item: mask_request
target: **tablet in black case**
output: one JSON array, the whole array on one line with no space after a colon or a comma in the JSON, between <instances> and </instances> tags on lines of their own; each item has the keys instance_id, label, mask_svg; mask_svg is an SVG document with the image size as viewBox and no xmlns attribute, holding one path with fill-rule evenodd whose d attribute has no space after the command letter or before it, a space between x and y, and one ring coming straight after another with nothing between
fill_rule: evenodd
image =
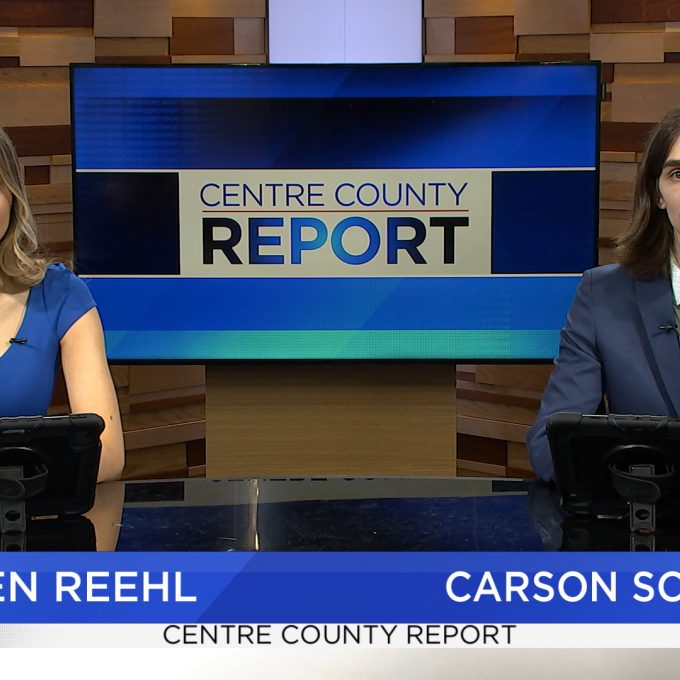
<instances>
[{"instance_id":1,"label":"tablet in black case","mask_svg":"<svg viewBox=\"0 0 680 680\"><path fill-rule=\"evenodd\" d=\"M26 489L26 513L30 516L71 516L80 515L88 511L94 503L101 447L100 435L104 428L104 423L101 417L95 414L76 414L68 416L42 416L0 418L0 468L13 468L15 477L17 468L23 467L24 485ZM11 494L13 482L5 482Z\"/></svg>"}]
</instances>

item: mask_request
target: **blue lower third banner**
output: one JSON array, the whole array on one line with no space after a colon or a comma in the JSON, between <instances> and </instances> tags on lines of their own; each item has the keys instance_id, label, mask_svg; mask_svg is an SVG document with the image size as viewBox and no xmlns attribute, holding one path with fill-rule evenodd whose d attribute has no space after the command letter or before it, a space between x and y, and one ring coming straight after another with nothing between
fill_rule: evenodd
<instances>
[{"instance_id":1,"label":"blue lower third banner","mask_svg":"<svg viewBox=\"0 0 680 680\"><path fill-rule=\"evenodd\" d=\"M468 637L477 632L493 634L505 640L524 625L532 628L537 624L673 624L680 622L680 555L671 553L553 553L129 553L123 554L27 553L0 556L0 624L173 624L172 642L181 640L186 625L220 631L232 624L277 631L279 641L286 625L289 639L299 639L304 626L316 626L322 636L330 624L333 630L372 631L386 641L392 626L399 639L409 633L436 636L459 634L469 624Z\"/></svg>"}]
</instances>

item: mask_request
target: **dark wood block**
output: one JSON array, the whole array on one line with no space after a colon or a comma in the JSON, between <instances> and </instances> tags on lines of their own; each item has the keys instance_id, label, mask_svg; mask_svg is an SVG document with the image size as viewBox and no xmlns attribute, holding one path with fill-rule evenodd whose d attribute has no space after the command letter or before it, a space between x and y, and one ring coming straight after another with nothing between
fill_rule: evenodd
<instances>
[{"instance_id":1,"label":"dark wood block","mask_svg":"<svg viewBox=\"0 0 680 680\"><path fill-rule=\"evenodd\" d=\"M186 445L187 467L194 467L204 465L206 464L206 439L203 439L188 441Z\"/></svg>"},{"instance_id":2,"label":"dark wood block","mask_svg":"<svg viewBox=\"0 0 680 680\"><path fill-rule=\"evenodd\" d=\"M502 16L498 17L457 17L455 25L455 54L514 54L516 50L516 38L514 34L514 18L510 16Z\"/></svg>"},{"instance_id":3,"label":"dark wood block","mask_svg":"<svg viewBox=\"0 0 680 680\"><path fill-rule=\"evenodd\" d=\"M71 128L69 124L60 126L38 126L12 127L4 128L15 145L19 156L37 156L71 154Z\"/></svg>"},{"instance_id":4,"label":"dark wood block","mask_svg":"<svg viewBox=\"0 0 680 680\"><path fill-rule=\"evenodd\" d=\"M648 137L656 123L618 122L604 121L601 125L600 149L603 151L643 151Z\"/></svg>"},{"instance_id":5,"label":"dark wood block","mask_svg":"<svg viewBox=\"0 0 680 680\"><path fill-rule=\"evenodd\" d=\"M94 0L0 0L0 26L15 27L93 27L94 9Z\"/></svg>"},{"instance_id":6,"label":"dark wood block","mask_svg":"<svg viewBox=\"0 0 680 680\"><path fill-rule=\"evenodd\" d=\"M602 63L601 66L601 75L600 79L602 83L612 83L614 80L614 63Z\"/></svg>"},{"instance_id":7,"label":"dark wood block","mask_svg":"<svg viewBox=\"0 0 680 680\"><path fill-rule=\"evenodd\" d=\"M464 434L457 434L457 460L466 460L504 466L507 464L507 443L502 440L488 438Z\"/></svg>"},{"instance_id":8,"label":"dark wood block","mask_svg":"<svg viewBox=\"0 0 680 680\"><path fill-rule=\"evenodd\" d=\"M171 57L167 55L148 55L144 56L95 56L95 63L102 64L167 64L172 63Z\"/></svg>"},{"instance_id":9,"label":"dark wood block","mask_svg":"<svg viewBox=\"0 0 680 680\"><path fill-rule=\"evenodd\" d=\"M678 52L668 52L664 54L664 62L667 63L680 63L680 53Z\"/></svg>"},{"instance_id":10,"label":"dark wood block","mask_svg":"<svg viewBox=\"0 0 680 680\"><path fill-rule=\"evenodd\" d=\"M227 55L234 54L234 18L226 17L192 18L179 18L175 17L172 21L173 29L173 34L170 40L170 55Z\"/></svg>"},{"instance_id":11,"label":"dark wood block","mask_svg":"<svg viewBox=\"0 0 680 680\"><path fill-rule=\"evenodd\" d=\"M591 0L591 23L632 23L655 22L680 22L680 2L676 0Z\"/></svg>"},{"instance_id":12,"label":"dark wood block","mask_svg":"<svg viewBox=\"0 0 680 680\"><path fill-rule=\"evenodd\" d=\"M516 54L516 61L529 62L561 62L582 61L586 61L590 58L588 53L545 53L547 54L539 53Z\"/></svg>"},{"instance_id":13,"label":"dark wood block","mask_svg":"<svg viewBox=\"0 0 680 680\"><path fill-rule=\"evenodd\" d=\"M50 167L47 165L43 166L25 166L25 183L28 185L50 184Z\"/></svg>"},{"instance_id":14,"label":"dark wood block","mask_svg":"<svg viewBox=\"0 0 680 680\"><path fill-rule=\"evenodd\" d=\"M13 55L8 57L0 57L0 68L12 68L20 66L20 59L18 56L14 57Z\"/></svg>"}]
</instances>

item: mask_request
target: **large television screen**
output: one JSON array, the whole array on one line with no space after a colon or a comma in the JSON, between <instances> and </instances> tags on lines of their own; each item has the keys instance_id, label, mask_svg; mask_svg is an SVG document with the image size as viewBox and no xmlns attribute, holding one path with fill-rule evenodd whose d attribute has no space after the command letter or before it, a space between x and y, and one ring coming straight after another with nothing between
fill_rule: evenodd
<instances>
[{"instance_id":1,"label":"large television screen","mask_svg":"<svg viewBox=\"0 0 680 680\"><path fill-rule=\"evenodd\" d=\"M464 361L550 359L557 353L559 334L581 273L596 263L598 173L599 72L597 63L551 64L514 63L351 66L120 66L72 65L74 224L77 273L88 281L103 320L111 361L203 361L244 359L446 359Z\"/></svg>"}]
</instances>

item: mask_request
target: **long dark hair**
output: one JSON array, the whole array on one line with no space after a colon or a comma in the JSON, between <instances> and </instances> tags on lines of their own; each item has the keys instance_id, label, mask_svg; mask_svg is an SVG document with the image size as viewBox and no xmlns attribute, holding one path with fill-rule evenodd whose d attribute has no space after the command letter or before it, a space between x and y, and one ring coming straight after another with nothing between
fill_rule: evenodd
<instances>
[{"instance_id":1,"label":"long dark hair","mask_svg":"<svg viewBox=\"0 0 680 680\"><path fill-rule=\"evenodd\" d=\"M665 162L673 145L680 135L680 106L671 110L650 134L637 175L635 185L632 221L630 226L617 240L616 250L619 263L626 268L634 278L648 280L669 274L670 257L675 243L674 230L668 218L666 210L659 207L660 196L658 182Z\"/></svg>"}]
</instances>

